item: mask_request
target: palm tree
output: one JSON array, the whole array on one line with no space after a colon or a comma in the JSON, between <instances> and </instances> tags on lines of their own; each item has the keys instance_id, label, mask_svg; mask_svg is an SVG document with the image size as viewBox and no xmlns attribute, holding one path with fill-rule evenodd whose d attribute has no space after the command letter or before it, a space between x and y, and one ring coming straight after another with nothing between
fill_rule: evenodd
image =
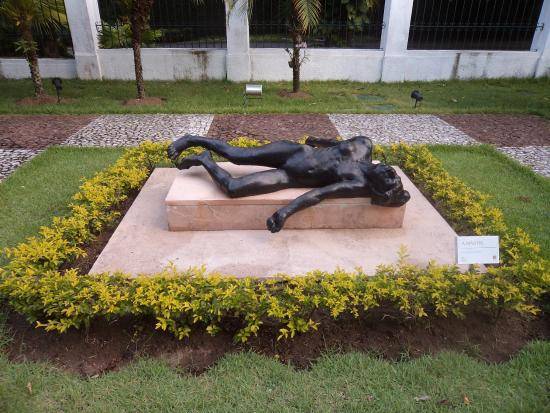
<instances>
[{"instance_id":1,"label":"palm tree","mask_svg":"<svg viewBox=\"0 0 550 413\"><path fill-rule=\"evenodd\" d=\"M289 65L293 73L293 93L299 92L300 88L300 71L302 64L306 61L306 56L300 52L306 46L305 41L306 36L317 28L321 19L321 12L322 0L286 0L286 5L289 14L288 19L289 34L292 39L292 49L286 49L290 56ZM352 27L358 25L357 21L362 19L361 23L368 20L366 14L376 5L378 0L360 0L354 4L348 0L342 0L342 4L346 9L348 22L348 26ZM248 10L250 18L254 0L248 0L249 4Z\"/></svg>"},{"instance_id":2,"label":"palm tree","mask_svg":"<svg viewBox=\"0 0 550 413\"><path fill-rule=\"evenodd\" d=\"M145 89L143 75L143 70L141 56L141 49L142 45L151 43L158 39L161 35L161 31L157 30L151 30L149 24L151 12L155 0L118 0L117 21L114 26L103 22L99 34L100 45L103 47L125 47L130 43L133 50L134 63L137 95L137 99L143 99L145 96Z\"/></svg>"},{"instance_id":3,"label":"palm tree","mask_svg":"<svg viewBox=\"0 0 550 413\"><path fill-rule=\"evenodd\" d=\"M20 38L15 44L18 51L23 52L28 63L35 91L35 97L40 97L44 96L44 90L40 74L38 62L37 44L34 39L33 35L33 31L44 32L50 30L55 30L59 28L61 24L65 24L67 20L63 3L58 4L58 2L53 0L0 0L0 14L17 28Z\"/></svg>"},{"instance_id":4,"label":"palm tree","mask_svg":"<svg viewBox=\"0 0 550 413\"><path fill-rule=\"evenodd\" d=\"M137 99L142 99L145 97L145 93L141 55L142 33L148 28L151 10L154 0L123 0L131 2L130 25L132 34L132 46L133 50L135 71L137 94Z\"/></svg>"}]
</instances>

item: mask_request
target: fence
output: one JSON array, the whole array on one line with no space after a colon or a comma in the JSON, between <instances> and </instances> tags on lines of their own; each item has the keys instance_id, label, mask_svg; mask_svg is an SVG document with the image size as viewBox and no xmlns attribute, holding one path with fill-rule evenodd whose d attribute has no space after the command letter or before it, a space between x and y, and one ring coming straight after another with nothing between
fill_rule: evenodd
<instances>
[{"instance_id":1,"label":"fence","mask_svg":"<svg viewBox=\"0 0 550 413\"><path fill-rule=\"evenodd\" d=\"M308 48L340 48L379 49L383 22L384 0L324 0L321 5L321 18L320 23L306 38ZM250 47L271 48L289 47L293 43L289 34L290 25L289 20L291 14L290 1L272 0L255 0L253 7L250 25Z\"/></svg>"},{"instance_id":2,"label":"fence","mask_svg":"<svg viewBox=\"0 0 550 413\"><path fill-rule=\"evenodd\" d=\"M222 0L203 0L202 4L193 1L169 0L156 0L153 5L150 21L151 30L144 33L144 46L167 48L226 48L225 6ZM99 5L101 21L96 23L102 48L118 48L131 47L131 33L129 23L129 12L122 1L116 0L99 0Z\"/></svg>"},{"instance_id":3,"label":"fence","mask_svg":"<svg viewBox=\"0 0 550 413\"><path fill-rule=\"evenodd\" d=\"M38 53L40 57L54 58L61 57L73 57L73 51L72 42L64 4L64 0L48 0L37 3L37 13L42 15L44 20L51 22L47 27L37 28L33 28L33 37L38 46ZM6 57L21 56L22 54L16 50L15 42L20 41L20 36L15 25L5 18L0 17L0 56Z\"/></svg>"},{"instance_id":4,"label":"fence","mask_svg":"<svg viewBox=\"0 0 550 413\"><path fill-rule=\"evenodd\" d=\"M415 0L414 3L409 34L408 49L443 49L458 50L462 49L479 50L529 50L534 33L537 28L537 22L544 0Z\"/></svg>"},{"instance_id":5,"label":"fence","mask_svg":"<svg viewBox=\"0 0 550 413\"><path fill-rule=\"evenodd\" d=\"M307 36L308 59L301 73L303 80L350 80L366 82L385 81L419 81L451 79L550 76L550 0L378 0L376 7L364 8L368 0L322 0L321 21L319 26ZM223 0L204 0L198 7L193 0L156 0L151 19L151 30L144 41L152 47L143 48L142 57L145 79L165 80L184 79L226 79L234 81L277 81L291 78L287 53L282 49L290 45L288 9L282 7L291 0L256 0L251 21L242 12L248 0L235 0L239 7L234 7L226 17ZM84 79L133 79L134 71L127 12L121 8L123 0L64 0L74 46L70 46L67 25L63 23L64 32L56 33L56 40L66 35L64 44L68 55L74 47L75 59L41 59L40 66L44 76L78 77ZM0 77L21 78L30 76L24 59L0 59ZM42 56L52 55L38 37ZM12 47L10 42L2 41L0 47ZM52 4L63 0L51 0Z\"/></svg>"}]
</instances>

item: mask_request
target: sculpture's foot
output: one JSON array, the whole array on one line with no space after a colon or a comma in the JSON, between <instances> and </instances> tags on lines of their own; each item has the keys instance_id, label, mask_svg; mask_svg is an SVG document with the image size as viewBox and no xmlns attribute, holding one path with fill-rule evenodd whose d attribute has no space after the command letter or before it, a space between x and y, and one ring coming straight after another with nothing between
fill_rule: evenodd
<instances>
[{"instance_id":1,"label":"sculpture's foot","mask_svg":"<svg viewBox=\"0 0 550 413\"><path fill-rule=\"evenodd\" d=\"M176 161L178 157L183 151L189 147L188 144L188 139L189 141L188 135L186 135L176 140L170 144L167 151L169 156L172 161Z\"/></svg>"},{"instance_id":2,"label":"sculpture's foot","mask_svg":"<svg viewBox=\"0 0 550 413\"><path fill-rule=\"evenodd\" d=\"M183 159L176 163L176 167L181 170L189 169L190 167L203 165L206 160L213 160L209 151L205 151L200 154L187 157Z\"/></svg>"}]
</instances>

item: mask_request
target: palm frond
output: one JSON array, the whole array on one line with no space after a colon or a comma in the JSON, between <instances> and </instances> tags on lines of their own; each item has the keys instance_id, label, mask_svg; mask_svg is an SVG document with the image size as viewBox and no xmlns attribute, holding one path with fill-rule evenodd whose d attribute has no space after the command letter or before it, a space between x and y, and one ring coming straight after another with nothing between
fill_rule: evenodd
<instances>
[{"instance_id":1,"label":"palm frond","mask_svg":"<svg viewBox=\"0 0 550 413\"><path fill-rule=\"evenodd\" d=\"M23 25L29 26L39 32L44 32L50 30L56 30L63 26L67 25L67 18L63 0L5 0L0 3L0 14L7 20L11 22L14 26L19 27Z\"/></svg>"},{"instance_id":2,"label":"palm frond","mask_svg":"<svg viewBox=\"0 0 550 413\"><path fill-rule=\"evenodd\" d=\"M321 2L320 0L292 0L294 8L297 14L298 20L300 23L304 32L308 31L315 27L319 22L320 18Z\"/></svg>"}]
</instances>

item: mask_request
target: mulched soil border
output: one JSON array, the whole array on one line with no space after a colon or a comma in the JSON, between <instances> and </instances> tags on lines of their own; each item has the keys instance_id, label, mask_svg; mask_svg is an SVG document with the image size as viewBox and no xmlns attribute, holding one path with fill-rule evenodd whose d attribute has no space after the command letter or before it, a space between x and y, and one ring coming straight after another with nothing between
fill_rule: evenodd
<instances>
[{"instance_id":1,"label":"mulched soil border","mask_svg":"<svg viewBox=\"0 0 550 413\"><path fill-rule=\"evenodd\" d=\"M467 114L463 115L455 114L449 115L436 115L441 119L455 127L480 142L485 143L492 144L498 147L548 146L550 146L550 122L543 118L531 115L491 114Z\"/></svg>"},{"instance_id":2,"label":"mulched soil border","mask_svg":"<svg viewBox=\"0 0 550 413\"><path fill-rule=\"evenodd\" d=\"M201 328L195 326L189 338L179 341L172 334L152 329L156 322L154 319L129 317L112 320L94 320L88 329L77 330L72 329L63 334L48 332L33 327L22 316L9 312L7 326L13 337L6 350L9 359L14 362L31 361L40 362L47 361L60 368L87 377L117 370L135 360L144 357L159 358L175 368L195 374L203 373L226 354L251 351L268 356L299 369L310 368L318 358L327 353L364 352L395 361L402 361L428 354L433 355L443 351L460 352L486 362L506 362L532 340L548 340L550 336L550 319L545 315L535 318L528 318L512 312L504 312L498 318L482 310L471 311L464 319L433 317L416 320L405 320L388 307L371 310L356 319L345 316L336 320L323 313L314 314L313 318L321 323L318 330L300 334L291 339L278 340L278 326L265 326L246 344L235 343L233 337L239 325L237 320L225 320L220 325L222 329L216 336L210 336Z\"/></svg>"}]
</instances>

